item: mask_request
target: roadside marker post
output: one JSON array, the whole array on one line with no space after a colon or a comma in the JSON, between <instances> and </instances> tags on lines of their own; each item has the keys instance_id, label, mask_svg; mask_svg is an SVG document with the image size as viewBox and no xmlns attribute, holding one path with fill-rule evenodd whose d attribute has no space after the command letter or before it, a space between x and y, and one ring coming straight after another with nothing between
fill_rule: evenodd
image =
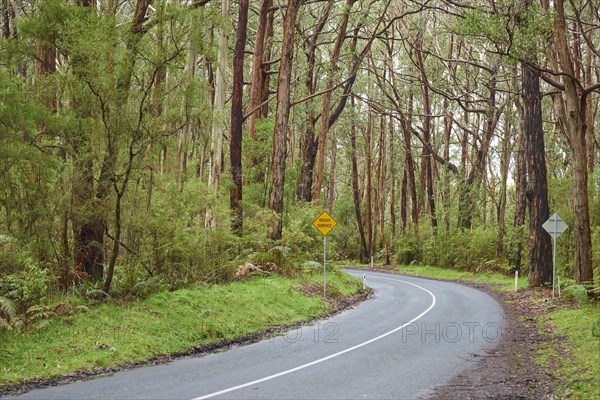
<instances>
[{"instance_id":1,"label":"roadside marker post","mask_svg":"<svg viewBox=\"0 0 600 400\"><path fill-rule=\"evenodd\" d=\"M514 290L516 294L518 287L518 282L519 272L517 271L515 271L515 288Z\"/></svg>"},{"instance_id":2,"label":"roadside marker post","mask_svg":"<svg viewBox=\"0 0 600 400\"><path fill-rule=\"evenodd\" d=\"M554 300L555 294L555 287L556 265L556 241L557 237L561 235L569 226L555 213L541 226L553 237L553 263L552 286L552 297Z\"/></svg>"},{"instance_id":3,"label":"roadside marker post","mask_svg":"<svg viewBox=\"0 0 600 400\"><path fill-rule=\"evenodd\" d=\"M324 299L326 296L326 246L326 237L330 232L337 224L337 223L333 218L327 211L323 211L313 222L313 226L323 235L323 260L324 274L323 293Z\"/></svg>"}]
</instances>

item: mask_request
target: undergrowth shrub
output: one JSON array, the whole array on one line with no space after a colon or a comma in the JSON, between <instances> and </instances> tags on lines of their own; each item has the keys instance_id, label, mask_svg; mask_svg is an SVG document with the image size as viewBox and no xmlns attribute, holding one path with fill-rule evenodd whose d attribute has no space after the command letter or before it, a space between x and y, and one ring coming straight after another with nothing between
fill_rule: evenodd
<instances>
[{"instance_id":1,"label":"undergrowth shrub","mask_svg":"<svg viewBox=\"0 0 600 400\"><path fill-rule=\"evenodd\" d=\"M48 290L49 277L46 269L43 269L32 262L23 270L0 278L0 296L7 298L13 302L18 312L24 312L31 307L45 303Z\"/></svg>"}]
</instances>

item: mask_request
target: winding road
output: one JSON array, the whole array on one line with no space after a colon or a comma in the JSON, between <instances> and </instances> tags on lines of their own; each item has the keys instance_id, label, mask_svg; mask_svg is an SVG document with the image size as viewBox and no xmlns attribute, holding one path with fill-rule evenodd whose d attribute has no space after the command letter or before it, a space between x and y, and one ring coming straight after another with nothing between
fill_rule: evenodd
<instances>
[{"instance_id":1,"label":"winding road","mask_svg":"<svg viewBox=\"0 0 600 400\"><path fill-rule=\"evenodd\" d=\"M478 355L484 355L484 349L494 347L500 338L504 324L504 315L501 307L492 297L478 290L458 284L382 273L366 272L366 284L374 289L374 297L332 318L258 343L200 357L183 358L164 365L152 366L119 372L111 375L65 385L31 391L19 397L25 399L209 399L406 399L425 398L438 386L446 384L450 379L472 365ZM362 277L363 271L349 270L352 275Z\"/></svg>"}]
</instances>

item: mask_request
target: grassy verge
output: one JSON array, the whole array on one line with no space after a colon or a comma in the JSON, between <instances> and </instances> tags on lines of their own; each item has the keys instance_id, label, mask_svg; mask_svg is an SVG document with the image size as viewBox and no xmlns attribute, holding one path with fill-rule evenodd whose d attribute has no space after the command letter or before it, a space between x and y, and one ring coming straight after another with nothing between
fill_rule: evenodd
<instances>
[{"instance_id":1,"label":"grassy verge","mask_svg":"<svg viewBox=\"0 0 600 400\"><path fill-rule=\"evenodd\" d=\"M600 312L600 306L585 305L574 309L560 309L552 312L540 318L543 326L560 336L557 340L561 341L561 347L568 350L567 354L559 352L554 341L548 342L541 350L538 362L545 368L552 370L556 377L562 382L557 391L557 395L561 398L569 397L575 399L600 399L600 338L592 336L592 324Z\"/></svg>"},{"instance_id":2,"label":"grassy verge","mask_svg":"<svg viewBox=\"0 0 600 400\"><path fill-rule=\"evenodd\" d=\"M514 290L514 277L509 277L505 275L485 271L477 272L462 271L455 269L434 267L430 266L414 265L410 266L400 266L395 270L402 274L411 275L428 278L455 281L461 281L485 284L495 285L498 290ZM521 288L527 287L528 281L526 277L520 277L518 281L518 287Z\"/></svg>"},{"instance_id":3,"label":"grassy verge","mask_svg":"<svg viewBox=\"0 0 600 400\"><path fill-rule=\"evenodd\" d=\"M54 318L45 327L29 327L22 331L0 331L0 388L38 379L48 379L77 372L109 368L134 362L140 362L157 356L183 352L193 348L227 339L239 338L271 328L305 320L325 314L332 309L332 305L317 296L307 296L299 290L310 282L311 287L322 281L322 274L308 277L289 279L277 276L196 289L186 289L155 294L146 299L123 304L108 302L92 307L88 311L61 315ZM328 278L328 293L347 296L357 293L359 289L358 281L343 273L329 273Z\"/></svg>"}]
</instances>

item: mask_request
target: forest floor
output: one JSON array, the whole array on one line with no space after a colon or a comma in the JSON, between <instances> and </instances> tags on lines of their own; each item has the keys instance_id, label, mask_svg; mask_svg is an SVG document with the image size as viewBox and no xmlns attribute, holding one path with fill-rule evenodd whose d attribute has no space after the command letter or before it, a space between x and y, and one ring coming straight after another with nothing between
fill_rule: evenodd
<instances>
[{"instance_id":1,"label":"forest floor","mask_svg":"<svg viewBox=\"0 0 600 400\"><path fill-rule=\"evenodd\" d=\"M599 338L590 338L591 322L598 313L598 307L589 305L580 307L575 303L562 300L552 301L550 289L521 287L517 292L507 289L507 284L512 279L493 274L484 279L481 274L476 274L457 272L454 277L441 268L425 267L419 275L419 266L402 267L376 266L367 270L425 276L430 278L455 281L481 290L491 295L503 306L506 317L506 325L499 343L495 348L487 350L485 356L473 355L474 365L451 380L447 385L438 387L430 398L434 400L461 399L554 399L563 398L600 399L600 364L600 342ZM580 336L574 342L573 331ZM562 316L564 311L571 320ZM526 286L520 281L520 286Z\"/></svg>"}]
</instances>

